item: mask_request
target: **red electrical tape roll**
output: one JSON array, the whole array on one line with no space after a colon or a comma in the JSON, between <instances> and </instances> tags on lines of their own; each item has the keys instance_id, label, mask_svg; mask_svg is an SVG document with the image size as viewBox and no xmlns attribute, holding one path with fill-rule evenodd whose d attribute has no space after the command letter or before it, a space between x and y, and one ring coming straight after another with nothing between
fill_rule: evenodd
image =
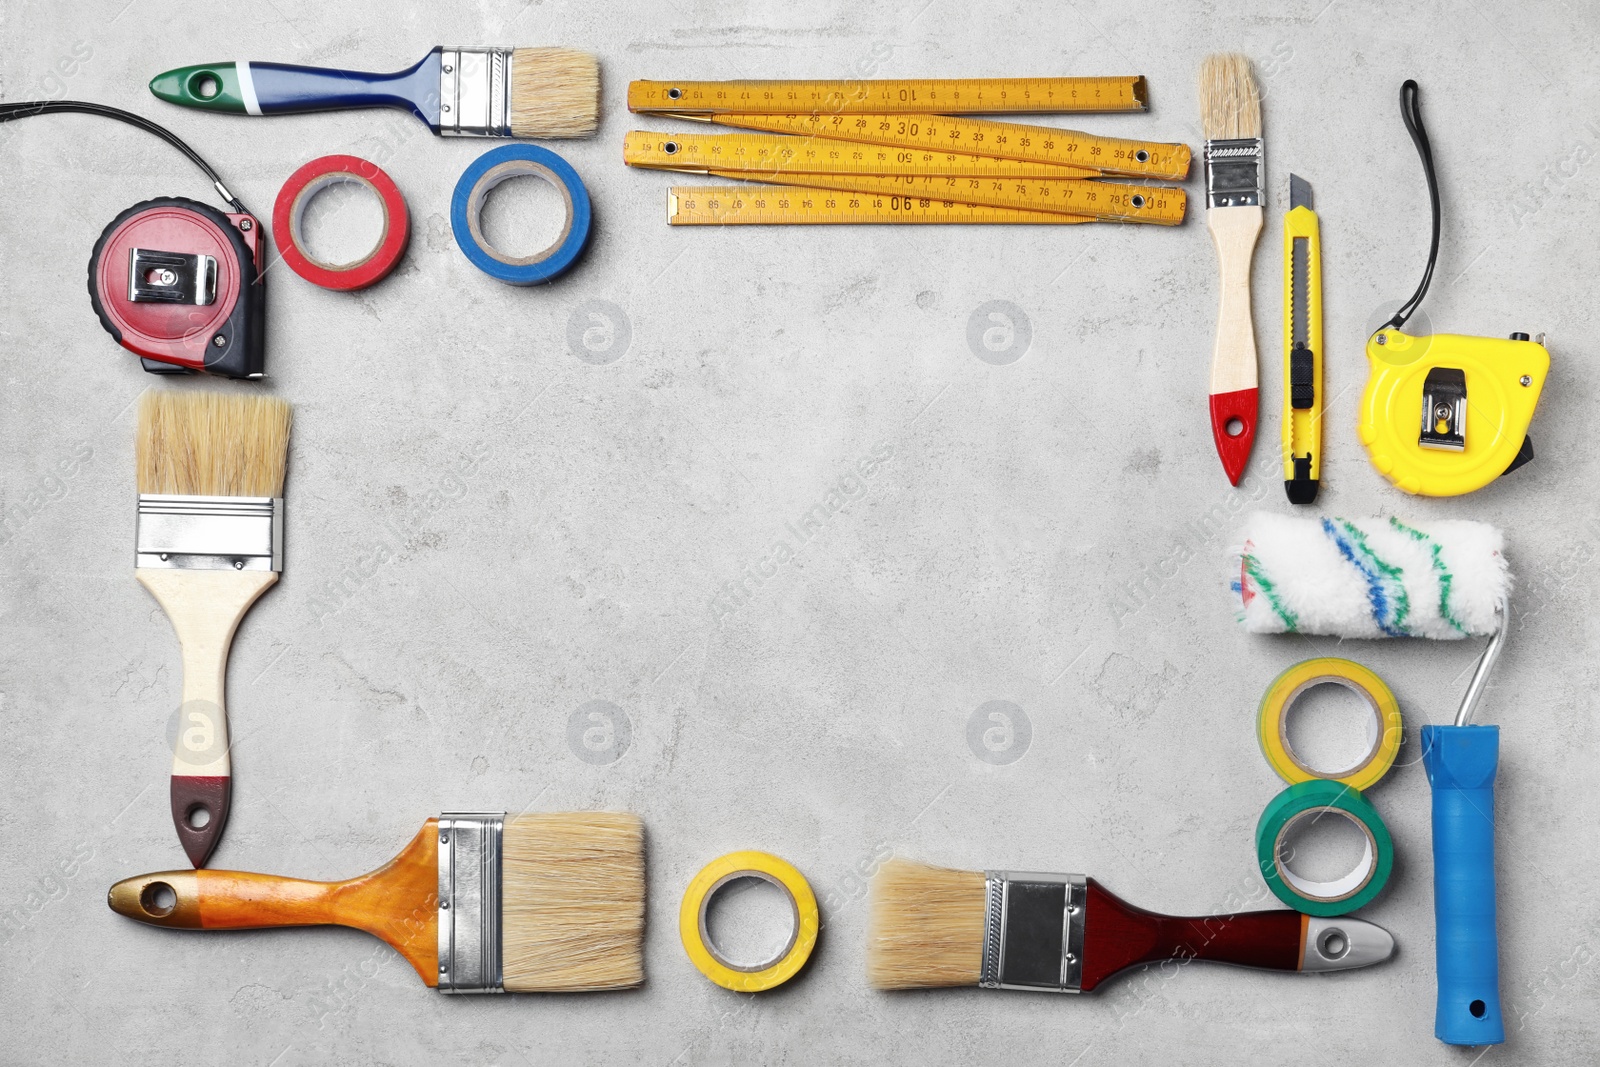
<instances>
[{"instance_id":1,"label":"red electrical tape roll","mask_svg":"<svg viewBox=\"0 0 1600 1067\"><path fill-rule=\"evenodd\" d=\"M303 278L323 288L349 291L369 287L388 275L401 258L409 241L409 214L398 188L385 172L367 160L347 155L329 155L312 160L294 172L280 190L273 211L273 234L285 263ZM384 213L383 231L376 247L365 256L346 264L326 264L306 252L301 227L305 208L318 191L344 181L366 186L379 197Z\"/></svg>"}]
</instances>

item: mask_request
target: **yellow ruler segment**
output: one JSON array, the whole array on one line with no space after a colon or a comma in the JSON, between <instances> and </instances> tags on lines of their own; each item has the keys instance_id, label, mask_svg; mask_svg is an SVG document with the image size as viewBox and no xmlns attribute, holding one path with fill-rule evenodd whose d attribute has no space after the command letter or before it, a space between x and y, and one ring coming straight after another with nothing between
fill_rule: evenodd
<instances>
[{"instance_id":1,"label":"yellow ruler segment","mask_svg":"<svg viewBox=\"0 0 1600 1067\"><path fill-rule=\"evenodd\" d=\"M933 199L1015 210L1081 215L1099 220L1177 225L1185 219L1186 195L1180 188L1149 187L1088 180L968 178L909 175L765 175L760 179L772 183L877 195L901 195L919 199ZM710 176L737 179L750 177L741 171L709 170Z\"/></svg>"},{"instance_id":2,"label":"yellow ruler segment","mask_svg":"<svg viewBox=\"0 0 1600 1067\"><path fill-rule=\"evenodd\" d=\"M820 112L834 114L874 113L878 114L917 113L976 114L1146 111L1147 87L1143 76L1070 78L835 80L632 81L628 88L628 110L635 112L672 112L678 114L704 114L722 112L769 113Z\"/></svg>"},{"instance_id":3,"label":"yellow ruler segment","mask_svg":"<svg viewBox=\"0 0 1600 1067\"><path fill-rule=\"evenodd\" d=\"M701 174L712 170L746 172L746 176L786 174L910 174L965 177L1099 178L1101 170L913 148L896 148L835 140L759 133L701 134L663 134L651 131L631 131L624 138L624 161L629 166Z\"/></svg>"},{"instance_id":4,"label":"yellow ruler segment","mask_svg":"<svg viewBox=\"0 0 1600 1067\"><path fill-rule=\"evenodd\" d=\"M991 155L1012 160L1091 168L1110 174L1142 178L1182 180L1188 176L1191 152L1187 145L1149 142L1101 137L1073 130L925 114L889 115L787 115L719 114L700 116L704 121L759 131L838 139L861 143Z\"/></svg>"},{"instance_id":5,"label":"yellow ruler segment","mask_svg":"<svg viewBox=\"0 0 1600 1067\"><path fill-rule=\"evenodd\" d=\"M755 186L735 187L702 186L673 186L668 193L668 224L693 226L847 224L1031 224L1058 225L1094 222L1090 217L992 207L902 195L882 195L842 192L820 188Z\"/></svg>"}]
</instances>

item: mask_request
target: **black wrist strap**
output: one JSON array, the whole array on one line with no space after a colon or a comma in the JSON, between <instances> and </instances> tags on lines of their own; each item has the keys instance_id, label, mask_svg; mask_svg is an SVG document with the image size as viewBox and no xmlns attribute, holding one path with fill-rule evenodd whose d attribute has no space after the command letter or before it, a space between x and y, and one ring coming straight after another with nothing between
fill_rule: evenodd
<instances>
[{"instance_id":1,"label":"black wrist strap","mask_svg":"<svg viewBox=\"0 0 1600 1067\"><path fill-rule=\"evenodd\" d=\"M1401 115L1416 147L1423 166L1430 196L1432 232L1427 265L1421 281L1414 295L1401 306L1384 327L1400 329L1420 305L1429 287L1434 271L1440 242L1441 216L1439 191L1430 144L1421 116L1418 83L1408 78L1400 89Z\"/></svg>"},{"instance_id":2,"label":"black wrist strap","mask_svg":"<svg viewBox=\"0 0 1600 1067\"><path fill-rule=\"evenodd\" d=\"M186 156L206 175L223 199L237 213L248 214L247 209L228 190L212 167L196 152L177 136L158 124L139 115L106 105L83 101L67 100L0 102L0 122L47 114L74 113L94 115L116 120L146 131L164 140Z\"/></svg>"}]
</instances>

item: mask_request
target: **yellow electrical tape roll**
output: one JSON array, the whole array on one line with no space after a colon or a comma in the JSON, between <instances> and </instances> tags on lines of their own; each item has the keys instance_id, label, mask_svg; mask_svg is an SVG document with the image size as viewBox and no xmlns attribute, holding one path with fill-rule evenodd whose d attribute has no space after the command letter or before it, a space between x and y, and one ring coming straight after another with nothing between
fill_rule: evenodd
<instances>
[{"instance_id":1,"label":"yellow electrical tape roll","mask_svg":"<svg viewBox=\"0 0 1600 1067\"><path fill-rule=\"evenodd\" d=\"M1291 785L1316 779L1333 780L1360 791L1377 783L1393 766L1402 738L1402 721L1397 701L1391 690L1374 672L1355 662L1340 658L1317 658L1296 664L1278 676L1268 689L1261 702L1258 718L1258 735L1263 754L1276 773ZM1287 738L1287 712L1305 692L1318 684L1339 684L1358 694L1372 711L1368 751L1353 767L1326 772L1310 767L1295 754Z\"/></svg>"},{"instance_id":2,"label":"yellow electrical tape roll","mask_svg":"<svg viewBox=\"0 0 1600 1067\"><path fill-rule=\"evenodd\" d=\"M795 975L808 961L817 940L820 917L816 897L803 875L793 865L767 852L748 850L726 854L705 866L688 885L680 909L680 935L690 960L712 982L736 992L761 992L782 985ZM786 892L793 912L794 926L789 942L775 958L753 966L741 966L719 956L706 929L706 912L709 901L729 882L742 877L760 878Z\"/></svg>"}]
</instances>

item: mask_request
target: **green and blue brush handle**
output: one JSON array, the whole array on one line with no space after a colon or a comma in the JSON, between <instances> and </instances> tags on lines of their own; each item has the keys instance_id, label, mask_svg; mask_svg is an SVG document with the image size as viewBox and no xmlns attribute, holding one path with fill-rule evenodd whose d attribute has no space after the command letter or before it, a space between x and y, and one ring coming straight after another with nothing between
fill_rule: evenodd
<instances>
[{"instance_id":1,"label":"green and blue brush handle","mask_svg":"<svg viewBox=\"0 0 1600 1067\"><path fill-rule=\"evenodd\" d=\"M391 73L350 71L265 62L244 61L194 65L170 70L156 76L149 84L152 93L163 100L184 106L236 114L263 115L304 113L343 109L382 107L406 109L438 132L440 125L441 48L436 48L411 68Z\"/></svg>"},{"instance_id":2,"label":"green and blue brush handle","mask_svg":"<svg viewBox=\"0 0 1600 1067\"><path fill-rule=\"evenodd\" d=\"M1486 725L1423 726L1422 759L1432 790L1432 825L1436 927L1437 1005L1434 1035L1444 1043L1472 1046L1499 1044L1505 1040L1499 991L1494 854L1494 784L1498 760L1499 727Z\"/></svg>"}]
</instances>

